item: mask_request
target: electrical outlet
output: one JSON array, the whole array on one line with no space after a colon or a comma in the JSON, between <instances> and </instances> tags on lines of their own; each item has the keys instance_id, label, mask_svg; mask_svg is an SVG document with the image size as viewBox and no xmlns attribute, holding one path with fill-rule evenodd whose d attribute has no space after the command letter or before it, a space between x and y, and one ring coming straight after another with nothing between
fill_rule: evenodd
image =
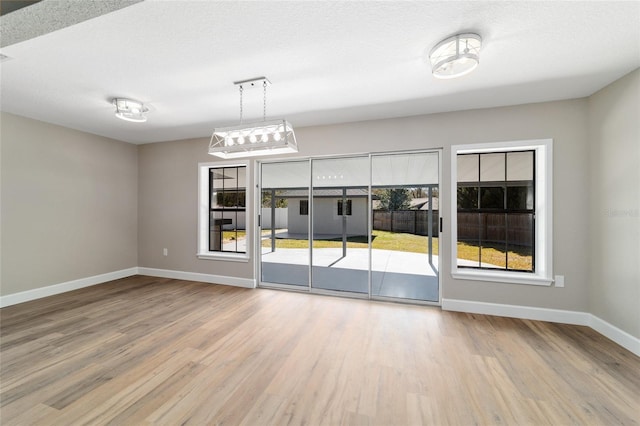
<instances>
[{"instance_id":1,"label":"electrical outlet","mask_svg":"<svg viewBox=\"0 0 640 426\"><path fill-rule=\"evenodd\" d=\"M565 277L562 275L556 275L554 280L555 284L555 287L559 287L560 288L565 286Z\"/></svg>"},{"instance_id":2,"label":"electrical outlet","mask_svg":"<svg viewBox=\"0 0 640 426\"><path fill-rule=\"evenodd\" d=\"M163 254L164 256L168 256L168 249L166 248L163 249Z\"/></svg>"}]
</instances>

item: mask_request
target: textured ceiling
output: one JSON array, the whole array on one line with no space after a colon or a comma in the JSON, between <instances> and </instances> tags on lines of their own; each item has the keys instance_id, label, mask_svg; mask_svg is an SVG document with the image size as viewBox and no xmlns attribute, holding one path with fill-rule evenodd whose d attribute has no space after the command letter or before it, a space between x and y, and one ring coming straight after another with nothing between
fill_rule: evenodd
<instances>
[{"instance_id":1,"label":"textured ceiling","mask_svg":"<svg viewBox=\"0 0 640 426\"><path fill-rule=\"evenodd\" d=\"M92 15L98 2L55 1L73 15L84 16L76 24L52 31L45 28L56 16L40 19L28 10L51 0L1 16L2 38L9 37L7 24L13 13L27 12L20 30L43 34L5 45L0 52L11 58L1 63L1 106L4 111L134 143L141 143L209 136L215 126L237 124L239 97L233 81L265 75L272 81L267 98L267 117L286 117L295 127L584 97L640 66L640 1L621 2L519 2L341 1L252 2L202 1L110 1L127 7ZM461 31L475 31L483 37L480 66L474 73L456 80L438 80L432 77L426 54L439 40ZM146 102L151 109L147 123L128 123L115 118L110 100L114 97L129 97ZM245 91L245 119L262 119L262 90Z\"/></svg>"},{"instance_id":2,"label":"textured ceiling","mask_svg":"<svg viewBox=\"0 0 640 426\"><path fill-rule=\"evenodd\" d=\"M7 0L3 1L0 1L0 15L6 14L34 4L42 0Z\"/></svg>"},{"instance_id":3,"label":"textured ceiling","mask_svg":"<svg viewBox=\"0 0 640 426\"><path fill-rule=\"evenodd\" d=\"M111 12L143 0L104 0L81 3L74 1L41 0L39 1L20 1L16 2L20 7L10 11L6 18L3 6L3 16L0 27L0 47L8 46L46 34ZM2 5L8 4L5 0Z\"/></svg>"}]
</instances>

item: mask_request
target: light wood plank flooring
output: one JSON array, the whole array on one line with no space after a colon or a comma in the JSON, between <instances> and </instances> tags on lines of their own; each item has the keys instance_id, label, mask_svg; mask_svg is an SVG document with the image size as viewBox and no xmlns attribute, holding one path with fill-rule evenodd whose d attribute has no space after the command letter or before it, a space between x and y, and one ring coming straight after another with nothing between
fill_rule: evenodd
<instances>
[{"instance_id":1,"label":"light wood plank flooring","mask_svg":"<svg viewBox=\"0 0 640 426\"><path fill-rule=\"evenodd\" d=\"M1 309L0 374L0 423L4 425L87 425L188 424L270 425L371 424L383 425L560 424L628 425L640 423L640 359L587 327L447 312L435 308L318 296L264 289L253 290L175 280L137 276Z\"/></svg>"}]
</instances>

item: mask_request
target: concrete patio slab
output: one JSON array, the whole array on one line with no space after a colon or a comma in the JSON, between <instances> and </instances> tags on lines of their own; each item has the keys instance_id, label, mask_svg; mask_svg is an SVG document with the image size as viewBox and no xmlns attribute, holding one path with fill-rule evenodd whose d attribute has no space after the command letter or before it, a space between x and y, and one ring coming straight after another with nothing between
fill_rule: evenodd
<instances>
[{"instance_id":1,"label":"concrete patio slab","mask_svg":"<svg viewBox=\"0 0 640 426\"><path fill-rule=\"evenodd\" d=\"M432 255L432 264L429 264L429 257L425 254L373 249L371 253L372 274L371 275L372 295L379 296L420 300L437 302L439 298L438 279L437 275L438 257ZM347 256L343 257L341 248L313 249L312 288L317 289L367 294L369 290L369 249L347 249ZM274 252L263 248L262 265L262 282L295 285L293 286L308 287L309 279L309 251L305 249L278 249Z\"/></svg>"}]
</instances>

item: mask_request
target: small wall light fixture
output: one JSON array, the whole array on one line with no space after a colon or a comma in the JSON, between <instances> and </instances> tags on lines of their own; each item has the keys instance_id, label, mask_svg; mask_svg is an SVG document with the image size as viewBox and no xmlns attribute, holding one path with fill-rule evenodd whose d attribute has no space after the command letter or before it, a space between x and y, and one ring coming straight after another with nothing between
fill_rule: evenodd
<instances>
[{"instance_id":1,"label":"small wall light fixture","mask_svg":"<svg viewBox=\"0 0 640 426\"><path fill-rule=\"evenodd\" d=\"M477 34L473 33L461 33L447 38L438 43L432 50L429 56L434 77L441 79L448 79L463 76L473 71L479 65L479 53L482 43L481 37Z\"/></svg>"}]
</instances>

